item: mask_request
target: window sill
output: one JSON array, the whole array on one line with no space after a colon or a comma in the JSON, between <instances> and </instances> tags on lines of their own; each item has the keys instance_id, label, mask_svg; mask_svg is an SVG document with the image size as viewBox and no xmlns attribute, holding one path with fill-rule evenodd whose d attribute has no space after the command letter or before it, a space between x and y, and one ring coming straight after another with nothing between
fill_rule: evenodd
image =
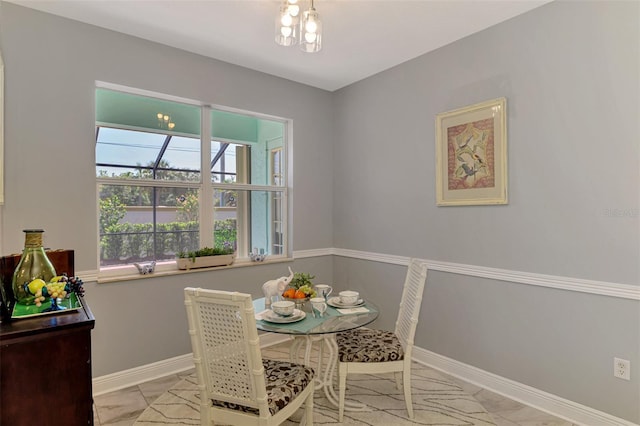
<instances>
[{"instance_id":1,"label":"window sill","mask_svg":"<svg viewBox=\"0 0 640 426\"><path fill-rule=\"evenodd\" d=\"M295 259L286 257L277 257L279 258L267 259L261 262L253 262L247 259L237 260L232 264L227 266L221 266L201 268L187 270L173 269L164 269L158 270L150 274L128 273L127 274L98 277L97 282L99 284L118 282L129 281L141 279L178 275L207 272L256 266L267 264L283 263L287 262L291 262ZM173 263L174 267L177 268L174 262L168 262L169 264Z\"/></svg>"}]
</instances>

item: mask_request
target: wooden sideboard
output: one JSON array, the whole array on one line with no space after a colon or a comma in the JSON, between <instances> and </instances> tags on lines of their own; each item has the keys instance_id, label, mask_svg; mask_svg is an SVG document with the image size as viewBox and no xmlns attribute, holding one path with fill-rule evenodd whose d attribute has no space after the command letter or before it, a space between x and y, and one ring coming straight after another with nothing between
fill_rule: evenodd
<instances>
[{"instance_id":1,"label":"wooden sideboard","mask_svg":"<svg viewBox=\"0 0 640 426\"><path fill-rule=\"evenodd\" d=\"M58 426L93 425L92 375L91 358L91 331L94 327L95 320L84 298L80 298L83 308L70 312L66 312L14 320L0 323L0 425L23 426ZM72 265L66 272L71 276L74 274Z\"/></svg>"}]
</instances>

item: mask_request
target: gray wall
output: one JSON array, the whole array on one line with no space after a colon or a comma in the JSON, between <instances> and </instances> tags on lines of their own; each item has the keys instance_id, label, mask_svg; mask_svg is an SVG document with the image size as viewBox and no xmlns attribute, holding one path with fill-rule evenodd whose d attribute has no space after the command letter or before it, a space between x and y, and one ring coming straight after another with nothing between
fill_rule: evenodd
<instances>
[{"instance_id":1,"label":"gray wall","mask_svg":"<svg viewBox=\"0 0 640 426\"><path fill-rule=\"evenodd\" d=\"M23 229L36 227L45 229L45 245L54 248L70 248L76 251L76 271L93 271L97 269L97 227L95 169L95 125L94 96L95 80L103 81L292 119L295 132L293 210L293 243L296 250L332 247L332 195L331 180L332 138L330 93L161 45L3 2L0 6L0 43L5 65L5 205L1 207L3 253L19 253L24 245ZM259 296L261 284L269 279L288 274L286 263L275 265L106 284L87 283L87 299L96 317L96 326L93 336L93 373L95 377L189 353L191 349L185 332L187 328L181 289L189 285L242 290ZM305 268L327 281L331 279L331 258L324 258L309 266L292 265L297 271Z\"/></svg>"},{"instance_id":2,"label":"gray wall","mask_svg":"<svg viewBox=\"0 0 640 426\"><path fill-rule=\"evenodd\" d=\"M78 271L96 270L97 221L95 212L93 90L95 79L294 119L294 248L298 250L333 247L633 285L639 285L639 215L611 216L608 211L638 209L638 2L555 2L355 84L333 94L127 36L0 2L0 42L6 69L5 163L6 205L1 208L0 246L6 254L22 250L22 228L44 227L46 245L76 249ZM417 346L638 423L638 375L629 383L612 377L612 357L618 356L640 365L638 301L635 301L430 271L416 342ZM88 284L87 297L98 321L93 335L94 377L189 353L181 290L186 285L234 289L259 294L259 284L286 271L287 263L108 284ZM508 99L509 206L435 207L434 174L434 115L440 112L501 96ZM340 257L321 257L295 261L293 268L315 273L319 280L362 290L383 307L396 307L406 267ZM387 308L377 323L391 329L396 312ZM53 209L64 202L69 209Z\"/></svg>"},{"instance_id":3,"label":"gray wall","mask_svg":"<svg viewBox=\"0 0 640 426\"><path fill-rule=\"evenodd\" d=\"M335 92L334 211L334 247L622 284L640 286L639 167L639 2L554 2ZM633 421L640 424L640 378L634 372L631 383L612 377L613 356L630 359L632 365L640 365L640 314L638 301L559 290L431 271L429 275L416 345L499 375ZM509 177L509 205L503 206L435 207L435 114L502 96L507 97ZM334 263L334 282L375 294L380 303L398 302L404 268L339 257ZM380 318L385 325L393 328L393 318ZM625 210L626 216L615 217L614 209Z\"/></svg>"}]
</instances>

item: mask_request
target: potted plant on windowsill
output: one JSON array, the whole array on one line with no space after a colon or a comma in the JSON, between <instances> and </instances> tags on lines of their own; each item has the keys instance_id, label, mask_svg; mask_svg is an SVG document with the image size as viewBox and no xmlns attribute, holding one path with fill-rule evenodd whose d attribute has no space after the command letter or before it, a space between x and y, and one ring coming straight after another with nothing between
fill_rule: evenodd
<instances>
[{"instance_id":1,"label":"potted plant on windowsill","mask_svg":"<svg viewBox=\"0 0 640 426\"><path fill-rule=\"evenodd\" d=\"M176 261L178 269L185 270L210 267L231 265L235 259L235 254L233 248L213 248L206 247L194 251L182 252L178 252Z\"/></svg>"}]
</instances>

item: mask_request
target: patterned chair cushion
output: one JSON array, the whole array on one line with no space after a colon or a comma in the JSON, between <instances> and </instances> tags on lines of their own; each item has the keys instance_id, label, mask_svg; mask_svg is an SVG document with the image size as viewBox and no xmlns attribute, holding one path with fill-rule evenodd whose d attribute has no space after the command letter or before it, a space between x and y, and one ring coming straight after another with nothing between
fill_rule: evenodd
<instances>
[{"instance_id":1,"label":"patterned chair cushion","mask_svg":"<svg viewBox=\"0 0 640 426\"><path fill-rule=\"evenodd\" d=\"M358 329L342 332L337 335L337 344L339 348L338 356L339 362L377 362L396 361L404 359L404 351L395 333L388 331L361 328Z\"/></svg>"},{"instance_id":2,"label":"patterned chair cushion","mask_svg":"<svg viewBox=\"0 0 640 426\"><path fill-rule=\"evenodd\" d=\"M266 393L267 393L269 410L272 415L276 414L279 410L283 408L299 394L310 384L314 377L314 370L303 365L282 361L263 359L263 364L265 371ZM255 408L227 402L224 401L212 400L213 405L219 407L232 409L259 415L259 410Z\"/></svg>"}]
</instances>

